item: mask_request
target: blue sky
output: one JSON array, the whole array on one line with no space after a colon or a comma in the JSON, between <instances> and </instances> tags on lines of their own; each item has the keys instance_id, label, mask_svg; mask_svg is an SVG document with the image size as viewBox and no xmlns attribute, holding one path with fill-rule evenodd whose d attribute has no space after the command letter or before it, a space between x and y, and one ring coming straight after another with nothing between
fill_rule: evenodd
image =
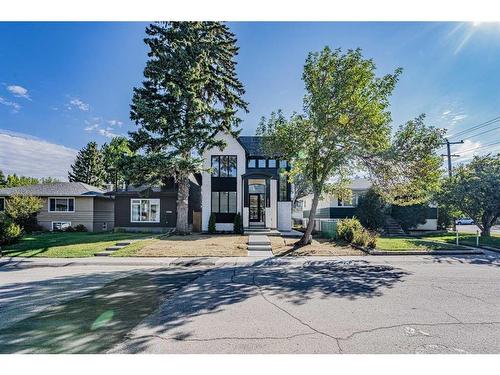
<instances>
[{"instance_id":1,"label":"blue sky","mask_svg":"<svg viewBox=\"0 0 500 375\"><path fill-rule=\"evenodd\" d=\"M391 100L391 108L394 125L398 125L422 113L427 113L427 124L450 128L452 134L500 115L500 25L463 23L349 23L345 22L323 23L276 23L249 22L228 24L237 36L240 53L238 57L238 74L246 89L245 99L250 103L250 114L243 114L243 134L253 134L260 118L281 107L287 114L301 109L304 92L301 74L307 52L319 50L325 46L344 49L362 47L365 56L374 59L380 75L393 71L398 66L403 67L403 74ZM135 127L128 118L133 87L140 84L147 51L143 42L145 23L119 23L0 23L0 150L0 169L8 173L65 178L67 169L76 151L92 139L102 144L114 135L124 135ZM457 153L500 141L500 130L493 124L480 130L491 130L483 135L468 138L464 145L455 146L453 151ZM477 153L500 150L498 145L479 149ZM472 136L479 131L464 134L464 138ZM472 156L474 152L465 152L463 158Z\"/></svg>"}]
</instances>

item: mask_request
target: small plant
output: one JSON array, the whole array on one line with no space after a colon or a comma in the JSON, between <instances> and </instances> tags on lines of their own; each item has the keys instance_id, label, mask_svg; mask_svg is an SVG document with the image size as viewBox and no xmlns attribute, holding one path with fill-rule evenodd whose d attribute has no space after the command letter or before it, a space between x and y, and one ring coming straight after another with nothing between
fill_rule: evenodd
<instances>
[{"instance_id":1,"label":"small plant","mask_svg":"<svg viewBox=\"0 0 500 375\"><path fill-rule=\"evenodd\" d=\"M208 226L208 232L211 234L215 234L216 232L216 220L215 215L213 212L210 216Z\"/></svg>"},{"instance_id":2,"label":"small plant","mask_svg":"<svg viewBox=\"0 0 500 375\"><path fill-rule=\"evenodd\" d=\"M15 243L19 240L22 235L22 230L20 226L4 215L0 215L0 245L7 245Z\"/></svg>"},{"instance_id":3,"label":"small plant","mask_svg":"<svg viewBox=\"0 0 500 375\"><path fill-rule=\"evenodd\" d=\"M235 215L233 227L233 232L236 234L243 234L243 225L241 215L242 214L238 213Z\"/></svg>"},{"instance_id":4,"label":"small plant","mask_svg":"<svg viewBox=\"0 0 500 375\"><path fill-rule=\"evenodd\" d=\"M346 241L352 243L355 237L355 233L362 231L364 229L359 220L353 218L351 219L344 219L339 222L337 226L337 234L338 238Z\"/></svg>"},{"instance_id":5,"label":"small plant","mask_svg":"<svg viewBox=\"0 0 500 375\"><path fill-rule=\"evenodd\" d=\"M369 232L369 237L368 242L366 246L373 249L376 248L377 241L379 234L375 232Z\"/></svg>"},{"instance_id":6,"label":"small plant","mask_svg":"<svg viewBox=\"0 0 500 375\"><path fill-rule=\"evenodd\" d=\"M74 229L77 232L87 232L87 228L82 224L79 224L75 226Z\"/></svg>"}]
</instances>

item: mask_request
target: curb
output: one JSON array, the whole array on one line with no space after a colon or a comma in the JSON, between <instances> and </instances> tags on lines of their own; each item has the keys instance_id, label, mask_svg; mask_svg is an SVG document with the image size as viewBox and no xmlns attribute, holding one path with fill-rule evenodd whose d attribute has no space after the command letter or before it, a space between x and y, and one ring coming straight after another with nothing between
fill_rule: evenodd
<instances>
[{"instance_id":1,"label":"curb","mask_svg":"<svg viewBox=\"0 0 500 375\"><path fill-rule=\"evenodd\" d=\"M389 255L484 255L484 252L480 249L466 246L471 250L442 250L420 251L417 250L413 251L386 251L376 250L365 248L351 243L351 246L364 252L370 255L375 255L373 256L382 255L384 256Z\"/></svg>"}]
</instances>

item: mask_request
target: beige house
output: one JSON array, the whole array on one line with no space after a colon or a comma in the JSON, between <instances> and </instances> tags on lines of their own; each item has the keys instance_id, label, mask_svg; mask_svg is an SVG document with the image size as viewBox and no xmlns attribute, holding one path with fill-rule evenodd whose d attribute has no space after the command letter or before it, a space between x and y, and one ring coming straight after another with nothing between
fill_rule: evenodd
<instances>
[{"instance_id":1,"label":"beige house","mask_svg":"<svg viewBox=\"0 0 500 375\"><path fill-rule=\"evenodd\" d=\"M9 197L14 195L35 196L40 197L43 202L43 207L37 215L37 222L45 229L50 231L63 229L69 226L75 227L80 224L85 226L88 231L95 232L112 230L114 226L114 201L111 197L104 195L104 191L96 187L80 182L59 182L61 183L42 184L0 189L0 211L4 210L8 202Z\"/></svg>"}]
</instances>

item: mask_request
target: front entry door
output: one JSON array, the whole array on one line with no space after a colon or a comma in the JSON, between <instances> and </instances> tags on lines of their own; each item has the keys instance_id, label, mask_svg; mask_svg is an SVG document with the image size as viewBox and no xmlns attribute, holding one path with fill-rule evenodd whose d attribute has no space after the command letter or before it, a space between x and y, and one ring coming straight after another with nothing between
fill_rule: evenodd
<instances>
[{"instance_id":1,"label":"front entry door","mask_svg":"<svg viewBox=\"0 0 500 375\"><path fill-rule=\"evenodd\" d=\"M263 217L264 199L264 195L259 193L250 193L249 196L249 221L255 223L263 223Z\"/></svg>"}]
</instances>

